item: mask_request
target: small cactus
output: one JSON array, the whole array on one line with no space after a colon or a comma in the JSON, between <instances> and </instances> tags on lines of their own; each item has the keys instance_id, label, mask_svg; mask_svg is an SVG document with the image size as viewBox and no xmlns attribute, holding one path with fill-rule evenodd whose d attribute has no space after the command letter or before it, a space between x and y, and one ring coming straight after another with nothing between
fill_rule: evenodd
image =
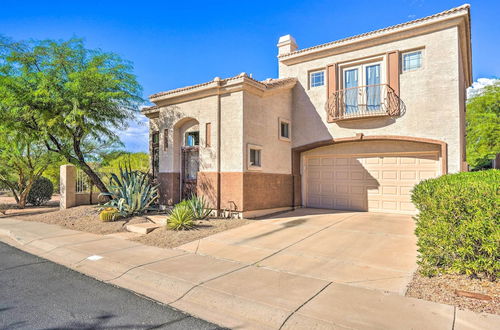
<instances>
[{"instance_id":1,"label":"small cactus","mask_svg":"<svg viewBox=\"0 0 500 330\"><path fill-rule=\"evenodd\" d=\"M108 207L101 211L99 215L100 220L104 222L108 222L116 220L119 216L118 210L114 208Z\"/></svg>"}]
</instances>

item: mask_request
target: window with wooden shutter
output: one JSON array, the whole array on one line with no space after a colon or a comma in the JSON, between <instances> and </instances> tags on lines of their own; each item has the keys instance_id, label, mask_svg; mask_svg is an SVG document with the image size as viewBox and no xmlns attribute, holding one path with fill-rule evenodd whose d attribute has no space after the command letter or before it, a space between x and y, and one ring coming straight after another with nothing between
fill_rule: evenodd
<instances>
[{"instance_id":1,"label":"window with wooden shutter","mask_svg":"<svg viewBox=\"0 0 500 330\"><path fill-rule=\"evenodd\" d=\"M387 80L388 84L394 91L397 96L401 95L400 94L399 76L400 74L400 51L394 51L387 54Z\"/></svg>"}]
</instances>

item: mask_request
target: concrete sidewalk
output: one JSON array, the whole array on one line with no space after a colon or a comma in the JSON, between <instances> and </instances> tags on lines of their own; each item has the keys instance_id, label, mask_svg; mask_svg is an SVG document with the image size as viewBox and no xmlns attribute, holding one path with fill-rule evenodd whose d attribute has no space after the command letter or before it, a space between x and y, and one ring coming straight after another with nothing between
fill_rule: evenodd
<instances>
[{"instance_id":1,"label":"concrete sidewalk","mask_svg":"<svg viewBox=\"0 0 500 330\"><path fill-rule=\"evenodd\" d=\"M43 223L27 222L9 218L0 218L0 240L28 252L61 264L102 281L120 286L152 298L193 315L225 327L251 329L333 329L500 329L500 316L474 313L457 309L452 306L406 297L397 294L362 288L256 266L259 263L250 264L208 256L203 256L180 250L155 248L116 238L74 231Z\"/></svg>"}]
</instances>

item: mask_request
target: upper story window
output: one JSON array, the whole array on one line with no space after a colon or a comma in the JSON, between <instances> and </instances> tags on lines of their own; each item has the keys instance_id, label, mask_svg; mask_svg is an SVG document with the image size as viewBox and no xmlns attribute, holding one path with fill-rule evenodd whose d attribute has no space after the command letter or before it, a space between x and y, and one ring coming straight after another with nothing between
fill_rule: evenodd
<instances>
[{"instance_id":1,"label":"upper story window","mask_svg":"<svg viewBox=\"0 0 500 330\"><path fill-rule=\"evenodd\" d=\"M278 125L279 133L279 137L281 140L290 141L291 135L290 122L287 120L280 118L279 119L279 127Z\"/></svg>"},{"instance_id":2,"label":"upper story window","mask_svg":"<svg viewBox=\"0 0 500 330\"><path fill-rule=\"evenodd\" d=\"M197 131L193 132L187 132L185 136L185 146L198 146L199 144L199 132Z\"/></svg>"},{"instance_id":3,"label":"upper story window","mask_svg":"<svg viewBox=\"0 0 500 330\"><path fill-rule=\"evenodd\" d=\"M414 52L410 52L403 54L403 71L410 71L418 69L422 66L422 51L412 51Z\"/></svg>"},{"instance_id":4,"label":"upper story window","mask_svg":"<svg viewBox=\"0 0 500 330\"><path fill-rule=\"evenodd\" d=\"M316 87L323 86L324 84L324 71L314 71L316 72L311 72L310 75L309 79L310 81L310 87Z\"/></svg>"}]
</instances>

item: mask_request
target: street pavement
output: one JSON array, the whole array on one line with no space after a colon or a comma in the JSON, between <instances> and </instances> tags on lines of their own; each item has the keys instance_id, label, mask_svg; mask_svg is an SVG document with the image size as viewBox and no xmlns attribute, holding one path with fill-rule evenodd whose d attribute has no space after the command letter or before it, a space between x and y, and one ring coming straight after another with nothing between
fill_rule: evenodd
<instances>
[{"instance_id":1,"label":"street pavement","mask_svg":"<svg viewBox=\"0 0 500 330\"><path fill-rule=\"evenodd\" d=\"M0 242L0 329L221 329L218 326L193 317L123 289L103 283L49 261L24 252Z\"/></svg>"}]
</instances>

